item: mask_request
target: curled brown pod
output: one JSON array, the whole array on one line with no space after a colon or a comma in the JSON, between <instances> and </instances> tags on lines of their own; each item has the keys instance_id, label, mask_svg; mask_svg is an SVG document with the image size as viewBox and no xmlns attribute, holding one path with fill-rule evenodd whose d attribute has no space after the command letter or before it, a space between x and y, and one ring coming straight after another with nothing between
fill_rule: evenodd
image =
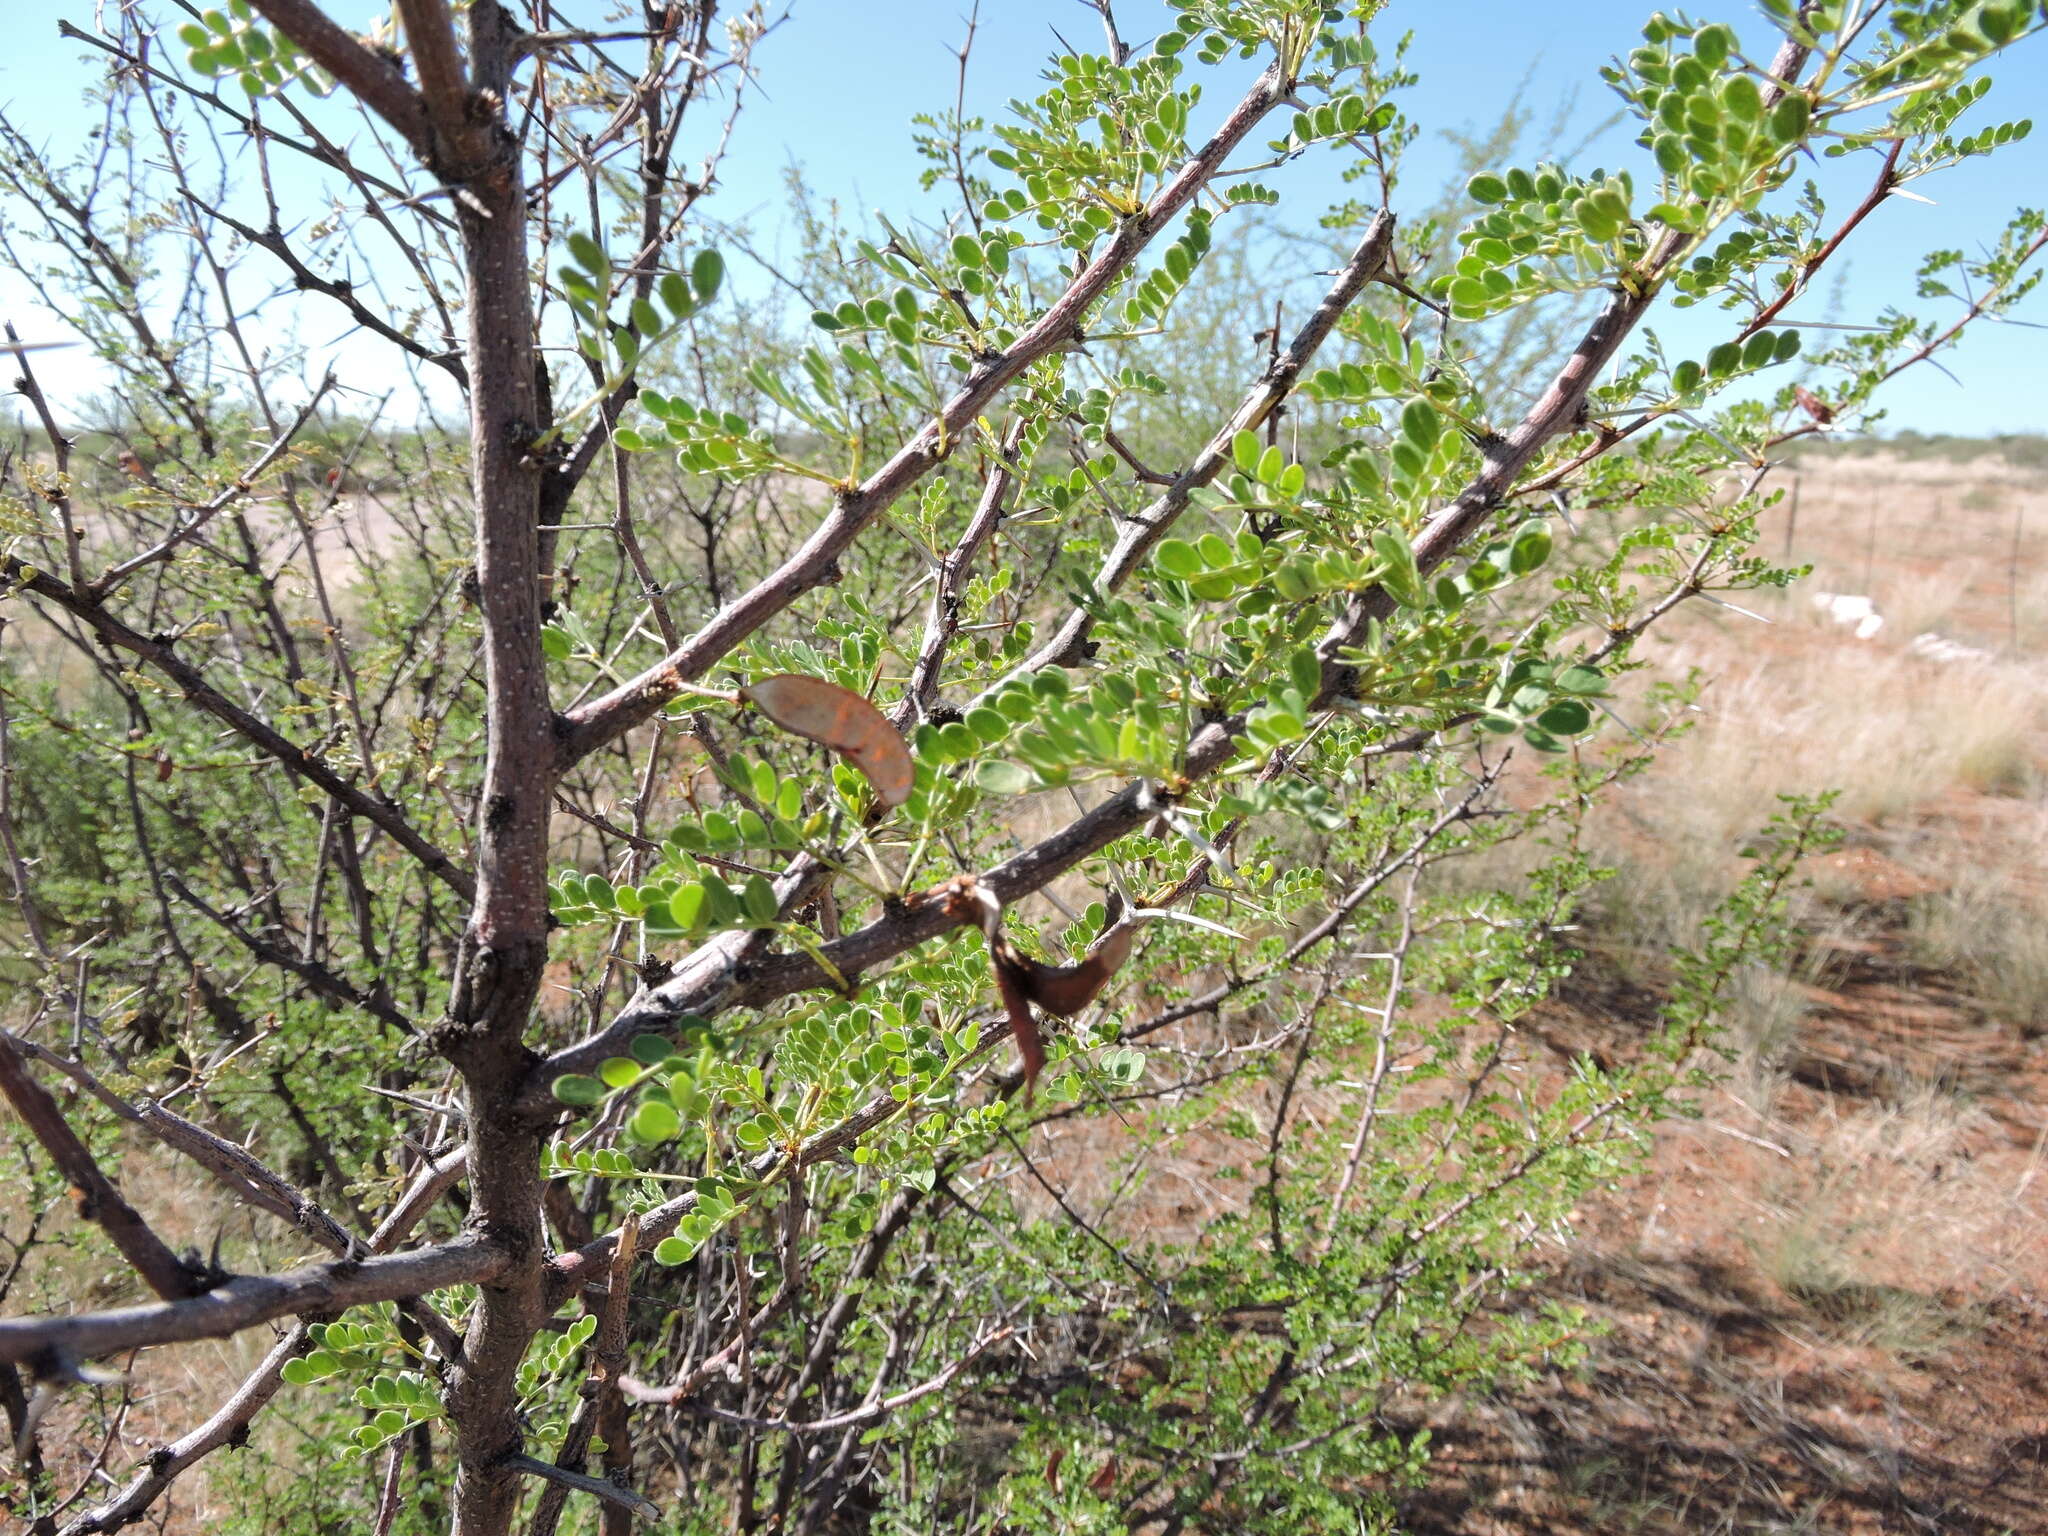
<instances>
[{"instance_id":1,"label":"curled brown pod","mask_svg":"<svg viewBox=\"0 0 2048 1536\"><path fill-rule=\"evenodd\" d=\"M1093 1002L1129 957L1136 925L1123 915L1121 899L1113 896L1107 923L1082 961L1062 966L1042 962L1020 952L1001 930L1001 908L992 901L985 903L983 926L1001 999L1016 1037L1024 1073L1025 1096L1028 1103L1044 1061L1044 1045L1033 1007L1062 1018L1074 1016Z\"/></svg>"}]
</instances>

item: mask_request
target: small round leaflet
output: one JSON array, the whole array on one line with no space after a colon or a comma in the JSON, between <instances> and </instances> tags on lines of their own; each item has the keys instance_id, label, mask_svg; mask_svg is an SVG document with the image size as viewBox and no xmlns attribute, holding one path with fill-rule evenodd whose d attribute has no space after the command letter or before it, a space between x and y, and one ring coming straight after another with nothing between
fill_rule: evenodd
<instances>
[{"instance_id":1,"label":"small round leaflet","mask_svg":"<svg viewBox=\"0 0 2048 1536\"><path fill-rule=\"evenodd\" d=\"M742 696L778 726L838 751L868 779L882 805L899 806L911 795L915 767L901 736L873 704L855 692L813 676L788 673L757 680L740 690Z\"/></svg>"}]
</instances>

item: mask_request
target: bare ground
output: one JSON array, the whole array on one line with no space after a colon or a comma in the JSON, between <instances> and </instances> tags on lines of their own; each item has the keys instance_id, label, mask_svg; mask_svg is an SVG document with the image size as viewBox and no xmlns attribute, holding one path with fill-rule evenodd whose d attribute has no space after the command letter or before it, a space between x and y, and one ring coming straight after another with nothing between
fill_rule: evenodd
<instances>
[{"instance_id":1,"label":"bare ground","mask_svg":"<svg viewBox=\"0 0 2048 1536\"><path fill-rule=\"evenodd\" d=\"M1662 891L1681 932L1690 913L1679 897L1725 850L1693 846L1738 828L1773 790L1848 781L1849 843L1819 863L1804 961L1758 1018L1737 1022L1739 1059L1693 1120L1665 1127L1646 1171L1590 1204L1550 1260L1542 1294L1583 1308L1602 1330L1583 1362L1514 1393L1445 1405L1430 1416L1440 1457L1429 1488L1406 1498L1403 1524L1418 1536L1576 1536L1580 1533L1954 1533L1969 1536L2048 1532L2048 1041L2048 974L2031 963L2043 934L2044 586L2048 501L2038 475L1879 460L1840 464L1804 481L1797 545L1824 590L1875 594L1888 629L1866 643L1814 616L1800 593L1769 609L1775 630L1745 630L1725 613L1698 618L1668 641L1667 666L1703 663L1714 673L1703 734L1620 809L1633 891ZM1581 971L1529 1030L1553 1056L1627 1054L1656 998L1655 967L1622 946ZM1912 635L1931 629L1990 653L1962 666L1935 667L1906 653Z\"/></svg>"}]
</instances>

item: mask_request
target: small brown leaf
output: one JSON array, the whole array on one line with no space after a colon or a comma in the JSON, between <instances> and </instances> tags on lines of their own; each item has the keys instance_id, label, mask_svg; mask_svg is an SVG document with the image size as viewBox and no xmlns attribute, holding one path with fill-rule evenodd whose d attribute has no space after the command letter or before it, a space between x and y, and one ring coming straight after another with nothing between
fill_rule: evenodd
<instances>
[{"instance_id":1,"label":"small brown leaf","mask_svg":"<svg viewBox=\"0 0 2048 1536\"><path fill-rule=\"evenodd\" d=\"M1802 385L1795 385L1795 400L1819 425L1830 425L1834 419L1834 410Z\"/></svg>"},{"instance_id":2,"label":"small brown leaf","mask_svg":"<svg viewBox=\"0 0 2048 1536\"><path fill-rule=\"evenodd\" d=\"M859 694L819 678L800 674L785 674L757 680L740 690L740 694L778 726L838 751L867 778L881 803L894 808L908 799L914 784L914 765L901 736L873 704Z\"/></svg>"}]
</instances>

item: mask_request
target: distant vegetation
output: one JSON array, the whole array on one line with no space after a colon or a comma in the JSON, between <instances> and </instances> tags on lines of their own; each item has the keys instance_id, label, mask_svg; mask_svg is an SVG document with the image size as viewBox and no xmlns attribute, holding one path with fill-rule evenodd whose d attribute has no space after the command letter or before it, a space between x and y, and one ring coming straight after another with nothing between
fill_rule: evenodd
<instances>
[{"instance_id":1,"label":"distant vegetation","mask_svg":"<svg viewBox=\"0 0 2048 1536\"><path fill-rule=\"evenodd\" d=\"M2029 433L1970 436L1922 433L1907 428L1880 435L1803 439L1790 453L1797 460L1818 460L1833 457L1863 458L1888 454L1912 460L1939 460L1963 465L1994 457L2021 469L2048 469L2048 434Z\"/></svg>"}]
</instances>

